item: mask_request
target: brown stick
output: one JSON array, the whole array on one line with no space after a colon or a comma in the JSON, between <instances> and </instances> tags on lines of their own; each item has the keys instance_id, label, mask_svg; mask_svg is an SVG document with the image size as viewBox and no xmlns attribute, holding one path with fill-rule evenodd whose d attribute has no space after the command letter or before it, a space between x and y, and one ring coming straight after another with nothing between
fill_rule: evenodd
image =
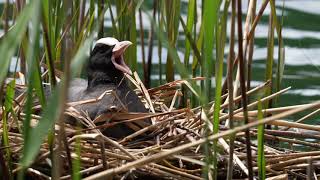
<instances>
[{"instance_id":1,"label":"brown stick","mask_svg":"<svg viewBox=\"0 0 320 180\"><path fill-rule=\"evenodd\" d=\"M192 142L173 148L169 151L165 151L146 157L137 160L126 164L122 166L106 170L95 174L84 179L87 180L100 179L104 178L123 172L127 171L132 168L135 167L135 168L148 164L152 162L158 161L167 157L178 153L190 148L194 146L197 146L207 142L210 141L239 132L256 126L262 124L268 123L273 121L305 110L316 107L320 107L320 101L318 101L314 103L313 104L302 107L287 111L283 113L275 115L276 116L269 117L262 119L259 121L252 122L248 124L229 130L216 134L210 136L206 138L201 139L194 142Z\"/></svg>"}]
</instances>

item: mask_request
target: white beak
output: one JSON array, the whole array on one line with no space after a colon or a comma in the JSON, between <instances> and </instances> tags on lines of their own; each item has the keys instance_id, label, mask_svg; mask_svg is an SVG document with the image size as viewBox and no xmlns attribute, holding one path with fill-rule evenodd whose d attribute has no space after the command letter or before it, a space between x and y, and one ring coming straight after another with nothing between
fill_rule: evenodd
<instances>
[{"instance_id":1,"label":"white beak","mask_svg":"<svg viewBox=\"0 0 320 180\"><path fill-rule=\"evenodd\" d=\"M126 64L124 60L123 55L125 51L132 43L129 41L121 41L116 43L114 49L113 47L113 52L112 59L111 57L112 62L116 68L124 73L126 73L130 75L132 75L132 71L131 70Z\"/></svg>"}]
</instances>

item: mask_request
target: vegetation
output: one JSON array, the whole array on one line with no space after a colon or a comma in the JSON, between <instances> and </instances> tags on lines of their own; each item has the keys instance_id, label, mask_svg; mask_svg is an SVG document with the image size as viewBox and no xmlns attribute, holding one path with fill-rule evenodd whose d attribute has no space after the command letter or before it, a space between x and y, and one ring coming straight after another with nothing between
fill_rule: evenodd
<instances>
[{"instance_id":1,"label":"vegetation","mask_svg":"<svg viewBox=\"0 0 320 180\"><path fill-rule=\"evenodd\" d=\"M312 148L320 148L318 143L307 142L305 138L319 139L318 135L289 131L292 127L309 130L319 130L320 127L302 124L302 121L319 112L320 102L295 106L278 107L280 99L277 97L288 90L282 82L284 69L284 39L282 38L283 12L276 12L275 0L266 0L260 5L254 0L249 1L247 12L241 12L242 0L192 0L186 1L156 0L152 1L134 0L77 0L73 1L53 0L17 0L11 4L6 2L2 10L3 34L0 40L1 65L0 70L1 123L0 166L0 176L9 179L29 177L40 178L92 179L104 177L127 178L149 174L159 177L202 179L258 177L262 179L274 176L313 177L318 169L312 167L312 161L319 159L320 153ZM132 70L141 73L127 78L150 110L150 114L119 114L119 119L116 123L124 123L151 117L155 124L138 131L131 136L120 140L114 141L102 135L99 129L107 127L97 126L79 113L72 111L70 103L66 103L68 86L71 79L77 76L83 76L83 69L94 40L106 36L133 42L133 46L128 49L125 58ZM257 70L252 67L254 44L267 44L267 60L257 62L265 67L258 70L266 72L262 78L265 83L257 87L252 84L253 74ZM292 152L288 154L277 149L284 148L279 144L274 144L274 149L270 148L266 141L297 143L312 149L308 152ZM255 29L261 21L269 25L267 41L255 38ZM86 127L76 127L63 123L67 115L72 116L85 123ZM134 142L130 140L145 132L157 137L151 141ZM296 122L280 120L289 116L307 110L306 114ZM49 83L53 93L50 98L46 99L44 85ZM264 129L264 124L279 126L280 130ZM152 64L153 53L159 57L159 64ZM137 58L138 43L142 49L141 59ZM18 58L14 70L10 70L14 57ZM152 72L158 72L158 80L151 80ZM166 58L162 60L163 48L167 50ZM270 16L264 14L265 8L270 8ZM184 52L183 59L178 55L179 49ZM142 15L146 15L149 21L145 22ZM186 10L186 18L180 14ZM181 79L174 79L178 73ZM274 60L274 51L278 55ZM300 138L296 140L287 137ZM110 21L111 25L105 26Z\"/></svg>"}]
</instances>

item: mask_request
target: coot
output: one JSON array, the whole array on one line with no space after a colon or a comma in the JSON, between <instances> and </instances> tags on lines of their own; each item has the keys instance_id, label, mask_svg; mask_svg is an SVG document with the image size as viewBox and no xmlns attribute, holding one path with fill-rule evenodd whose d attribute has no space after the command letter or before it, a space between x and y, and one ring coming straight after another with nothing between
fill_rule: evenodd
<instances>
[{"instance_id":1,"label":"coot","mask_svg":"<svg viewBox=\"0 0 320 180\"><path fill-rule=\"evenodd\" d=\"M113 90L114 94L107 94L98 102L79 105L74 107L80 112L87 112L89 116L92 120L104 113L125 112L148 112L134 91L129 87L123 73L132 74L131 70L125 63L123 55L127 47L133 44L129 41L123 41L119 42L116 38L107 37L98 40L90 54L89 61L87 65L87 80L78 78L70 82L69 97L68 101L71 102L93 99L98 97L108 90ZM103 133L108 136L116 138L122 138L134 132L130 127L123 123L111 127L104 130ZM147 119L145 122L150 123Z\"/></svg>"}]
</instances>

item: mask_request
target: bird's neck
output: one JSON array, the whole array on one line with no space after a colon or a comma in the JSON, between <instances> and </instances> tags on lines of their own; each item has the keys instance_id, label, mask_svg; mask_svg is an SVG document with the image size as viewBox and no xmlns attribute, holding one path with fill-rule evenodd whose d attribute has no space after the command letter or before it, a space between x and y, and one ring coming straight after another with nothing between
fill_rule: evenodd
<instances>
[{"instance_id":1,"label":"bird's neck","mask_svg":"<svg viewBox=\"0 0 320 180\"><path fill-rule=\"evenodd\" d=\"M98 71L94 71L96 72L88 73L88 89L91 89L95 87L100 85L104 85L109 84L117 86L124 86L128 84L124 78L123 74L116 74L110 75L105 72Z\"/></svg>"}]
</instances>

